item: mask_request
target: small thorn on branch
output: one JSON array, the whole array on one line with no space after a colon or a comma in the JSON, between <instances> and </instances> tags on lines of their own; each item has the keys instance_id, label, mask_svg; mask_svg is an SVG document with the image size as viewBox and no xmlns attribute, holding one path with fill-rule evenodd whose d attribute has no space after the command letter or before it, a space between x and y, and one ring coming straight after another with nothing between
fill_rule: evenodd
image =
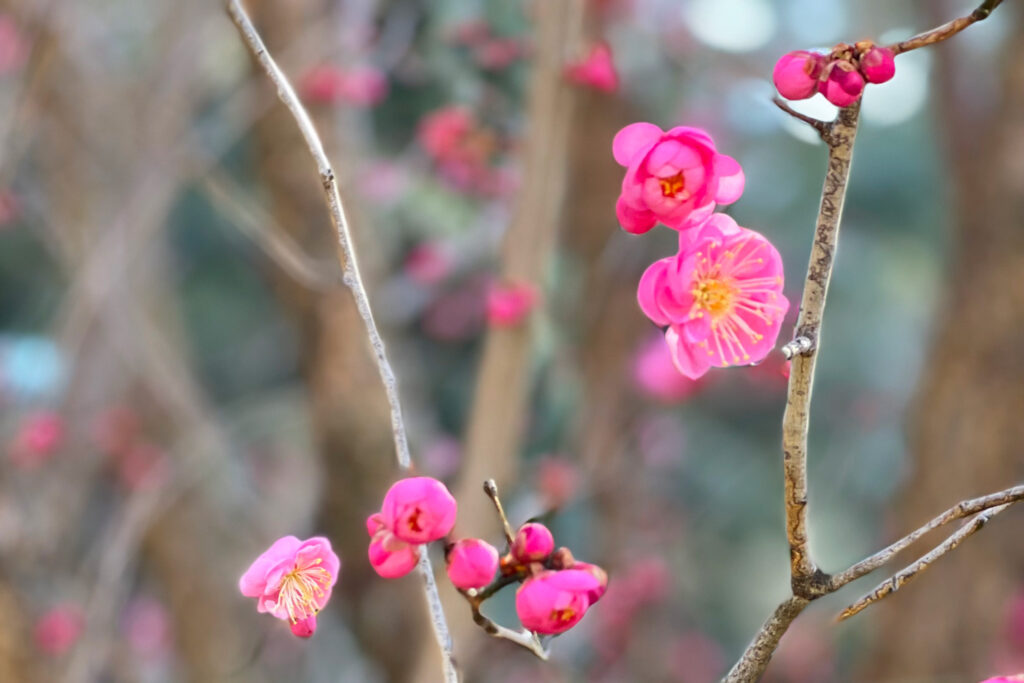
<instances>
[{"instance_id":1,"label":"small thorn on branch","mask_svg":"<svg viewBox=\"0 0 1024 683\"><path fill-rule=\"evenodd\" d=\"M804 336L799 336L794 339L783 346L781 350L786 359L789 360L797 356L808 355L814 350L815 344L811 338Z\"/></svg>"},{"instance_id":2,"label":"small thorn on branch","mask_svg":"<svg viewBox=\"0 0 1024 683\"><path fill-rule=\"evenodd\" d=\"M782 98L776 97L771 101L782 111L812 127L824 141L830 130L831 123L814 118L797 111L791 107Z\"/></svg>"}]
</instances>

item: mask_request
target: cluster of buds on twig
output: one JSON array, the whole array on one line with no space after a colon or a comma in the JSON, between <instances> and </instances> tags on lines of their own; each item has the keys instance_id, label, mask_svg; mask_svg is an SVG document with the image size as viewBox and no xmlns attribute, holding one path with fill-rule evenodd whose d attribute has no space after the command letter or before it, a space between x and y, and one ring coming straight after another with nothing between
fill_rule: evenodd
<instances>
[{"instance_id":1,"label":"cluster of buds on twig","mask_svg":"<svg viewBox=\"0 0 1024 683\"><path fill-rule=\"evenodd\" d=\"M891 79L895 72L894 54L892 50L865 40L851 45L840 42L828 55L804 50L789 52L779 59L773 70L773 81L780 94L790 100L807 99L820 92L833 104L839 107L849 106L859 99L867 83L884 83Z\"/></svg>"}]
</instances>

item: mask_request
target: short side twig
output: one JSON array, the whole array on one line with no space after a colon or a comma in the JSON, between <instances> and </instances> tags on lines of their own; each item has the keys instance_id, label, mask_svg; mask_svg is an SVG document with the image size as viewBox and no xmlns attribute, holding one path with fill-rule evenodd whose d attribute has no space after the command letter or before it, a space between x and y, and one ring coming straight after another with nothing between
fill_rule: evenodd
<instances>
[{"instance_id":1,"label":"short side twig","mask_svg":"<svg viewBox=\"0 0 1024 683\"><path fill-rule=\"evenodd\" d=\"M779 97L775 97L772 101L782 111L812 127L823 140L831 122L820 120L797 111L790 106L786 101Z\"/></svg>"},{"instance_id":2,"label":"short side twig","mask_svg":"<svg viewBox=\"0 0 1024 683\"><path fill-rule=\"evenodd\" d=\"M485 493L491 500L495 507L503 527L503 532L510 549L514 541L514 534L511 526L508 520L499 496L496 482L492 479L489 479L484 482L483 488Z\"/></svg>"},{"instance_id":3,"label":"short side twig","mask_svg":"<svg viewBox=\"0 0 1024 683\"><path fill-rule=\"evenodd\" d=\"M897 591L920 574L939 558L958 547L964 540L984 527L990 519L1010 507L1008 503L987 510L977 515L936 548L876 587L873 591L862 597L842 611L837 619L841 621L857 614L869 606Z\"/></svg>"},{"instance_id":4,"label":"short side twig","mask_svg":"<svg viewBox=\"0 0 1024 683\"><path fill-rule=\"evenodd\" d=\"M411 469L411 460L395 375L386 355L384 344L375 322L360 272L353 242L334 173L315 127L289 81L271 56L239 0L226 0L227 11L239 30L245 42L277 89L278 96L293 116L318 168L330 215L338 236L344 283L351 291L368 336L385 390L391 413L392 429L398 464L404 470ZM430 561L425 546L420 548L418 570L424 582L425 593L435 636L442 655L445 683L458 683L458 678L450 634L434 578Z\"/></svg>"}]
</instances>

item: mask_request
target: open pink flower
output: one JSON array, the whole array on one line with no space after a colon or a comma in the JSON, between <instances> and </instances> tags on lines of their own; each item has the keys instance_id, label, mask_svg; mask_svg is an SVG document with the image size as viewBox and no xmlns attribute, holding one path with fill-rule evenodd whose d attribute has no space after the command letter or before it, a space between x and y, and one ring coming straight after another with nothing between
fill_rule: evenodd
<instances>
[{"instance_id":1,"label":"open pink flower","mask_svg":"<svg viewBox=\"0 0 1024 683\"><path fill-rule=\"evenodd\" d=\"M243 596L257 598L257 610L288 622L293 633L300 637L311 637L316 630L316 615L326 604L337 581L340 568L340 560L331 548L329 540L323 537L314 537L302 542L294 536L285 536L276 541L269 549L258 557L240 579L239 587Z\"/></svg>"},{"instance_id":2,"label":"open pink flower","mask_svg":"<svg viewBox=\"0 0 1024 683\"><path fill-rule=\"evenodd\" d=\"M681 230L697 225L711 214L717 204L730 204L741 196L744 186L744 174L739 164L731 157L718 153L710 136L705 130L689 127L678 127L665 131L652 123L634 123L620 130L613 140L613 154L616 161L627 168L616 207L617 216L623 228L630 233L639 234L647 232L659 221L672 229Z\"/></svg>"},{"instance_id":3,"label":"open pink flower","mask_svg":"<svg viewBox=\"0 0 1024 683\"><path fill-rule=\"evenodd\" d=\"M384 578L398 578L406 575L415 567L418 561L417 545L407 543L397 538L384 524L379 513L370 516L367 520L367 529L371 539L368 549L368 557L371 565L376 572Z\"/></svg>"},{"instance_id":4,"label":"open pink flower","mask_svg":"<svg viewBox=\"0 0 1024 683\"><path fill-rule=\"evenodd\" d=\"M614 65L610 46L605 43L598 43L592 47L589 53L583 60L568 64L565 69L565 76L570 82L607 93L613 93L618 89L619 83L618 75Z\"/></svg>"},{"instance_id":5,"label":"open pink flower","mask_svg":"<svg viewBox=\"0 0 1024 683\"><path fill-rule=\"evenodd\" d=\"M552 533L545 525L535 522L525 524L519 528L513 541L510 551L514 558L523 564L545 560L554 550L554 541Z\"/></svg>"},{"instance_id":6,"label":"open pink flower","mask_svg":"<svg viewBox=\"0 0 1024 683\"><path fill-rule=\"evenodd\" d=\"M535 306L538 299L537 290L527 283L515 282L506 284L493 284L488 290L486 300L486 312L489 323L496 327L513 327L521 323Z\"/></svg>"},{"instance_id":7,"label":"open pink flower","mask_svg":"<svg viewBox=\"0 0 1024 683\"><path fill-rule=\"evenodd\" d=\"M480 539L470 538L457 541L450 549L447 556L447 573L454 586L464 590L481 588L489 584L497 571L499 562L499 553L492 545Z\"/></svg>"},{"instance_id":8,"label":"open pink flower","mask_svg":"<svg viewBox=\"0 0 1024 683\"><path fill-rule=\"evenodd\" d=\"M780 255L771 243L757 232L739 226L728 216L716 213L700 227L691 241L681 239L681 250L674 256L657 261L646 270L639 283L638 301L645 314L659 326L667 326L666 337L675 365L684 375L695 379L706 373L709 368L754 363L764 359L775 345L789 303L783 294L783 267Z\"/></svg>"},{"instance_id":9,"label":"open pink flower","mask_svg":"<svg viewBox=\"0 0 1024 683\"><path fill-rule=\"evenodd\" d=\"M529 578L521 585L516 594L516 610L519 618L525 628L540 634L555 634L562 633L578 623L591 605L589 595L600 588L600 581L592 573L583 570L570 569L557 571L544 571Z\"/></svg>"},{"instance_id":10,"label":"open pink flower","mask_svg":"<svg viewBox=\"0 0 1024 683\"><path fill-rule=\"evenodd\" d=\"M431 477L412 477L403 479L393 484L386 494L382 506L380 520L384 527L405 543L422 544L437 540L449 533L454 525L457 512L457 503L443 483Z\"/></svg>"}]
</instances>

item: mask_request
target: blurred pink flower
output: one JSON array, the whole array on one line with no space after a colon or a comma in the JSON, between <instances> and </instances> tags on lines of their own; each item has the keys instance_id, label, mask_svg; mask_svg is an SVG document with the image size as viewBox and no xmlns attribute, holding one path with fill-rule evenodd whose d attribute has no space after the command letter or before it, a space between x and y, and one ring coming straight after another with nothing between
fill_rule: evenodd
<instances>
[{"instance_id":1,"label":"blurred pink flower","mask_svg":"<svg viewBox=\"0 0 1024 683\"><path fill-rule=\"evenodd\" d=\"M528 283L515 282L503 284L495 283L488 289L486 303L487 319L492 326L499 327L513 327L522 323L530 312L535 306L539 298L536 289Z\"/></svg>"},{"instance_id":2,"label":"blurred pink flower","mask_svg":"<svg viewBox=\"0 0 1024 683\"><path fill-rule=\"evenodd\" d=\"M121 452L114 453L113 460L116 473L118 480L123 487L130 491L159 488L165 481L169 473L169 467L168 460L162 448L150 442L141 441Z\"/></svg>"},{"instance_id":3,"label":"blurred pink flower","mask_svg":"<svg viewBox=\"0 0 1024 683\"><path fill-rule=\"evenodd\" d=\"M85 618L81 608L74 604L66 603L57 606L49 610L38 619L33 630L33 638L38 649L47 655L58 656L65 654L75 645L82 633L85 623Z\"/></svg>"},{"instance_id":4,"label":"blurred pink flower","mask_svg":"<svg viewBox=\"0 0 1024 683\"><path fill-rule=\"evenodd\" d=\"M167 610L163 603L151 597L139 597L132 600L127 606L123 615L122 627L123 633L135 652L142 658L151 660L161 658L169 653L172 639L170 618Z\"/></svg>"},{"instance_id":5,"label":"blurred pink flower","mask_svg":"<svg viewBox=\"0 0 1024 683\"><path fill-rule=\"evenodd\" d=\"M314 537L302 542L294 536L285 536L276 541L269 549L259 556L241 578L239 584L240 592L247 597L257 598L257 610L288 622L293 633L300 637L311 637L316 630L316 615L326 604L337 581L340 568L340 560L331 548L329 540L323 537Z\"/></svg>"},{"instance_id":6,"label":"blurred pink flower","mask_svg":"<svg viewBox=\"0 0 1024 683\"><path fill-rule=\"evenodd\" d=\"M796 100L810 98L817 92L818 80L825 66L826 57L822 54L801 50L787 53L778 60L773 71L773 81L779 93L784 97L791 100Z\"/></svg>"},{"instance_id":7,"label":"blurred pink flower","mask_svg":"<svg viewBox=\"0 0 1024 683\"><path fill-rule=\"evenodd\" d=\"M0 14L0 76L16 70L23 66L29 53L29 46L13 18L7 14Z\"/></svg>"},{"instance_id":8,"label":"blurred pink flower","mask_svg":"<svg viewBox=\"0 0 1024 683\"><path fill-rule=\"evenodd\" d=\"M494 71L506 68L525 55L525 49L522 41L516 38L493 38L476 46L474 53L474 58L476 62L482 69Z\"/></svg>"},{"instance_id":9,"label":"blurred pink flower","mask_svg":"<svg viewBox=\"0 0 1024 683\"><path fill-rule=\"evenodd\" d=\"M483 327L485 316L484 292L487 286L480 279L472 278L456 290L443 293L431 302L424 314L422 322L425 334L437 340L447 342L458 342L477 335Z\"/></svg>"},{"instance_id":10,"label":"blurred pink flower","mask_svg":"<svg viewBox=\"0 0 1024 683\"><path fill-rule=\"evenodd\" d=\"M368 550L368 557L371 565L376 572L384 578L398 578L407 574L415 567L418 561L417 545L407 543L397 538L384 524L379 513L375 513L367 519L367 530L371 540Z\"/></svg>"},{"instance_id":11,"label":"blurred pink flower","mask_svg":"<svg viewBox=\"0 0 1024 683\"><path fill-rule=\"evenodd\" d=\"M451 41L457 44L468 46L475 46L481 44L489 39L491 35L490 25L484 20L480 19L474 19L461 22L453 27L449 34Z\"/></svg>"},{"instance_id":12,"label":"blurred pink flower","mask_svg":"<svg viewBox=\"0 0 1024 683\"><path fill-rule=\"evenodd\" d=\"M9 449L10 458L13 464L23 469L32 469L41 465L50 459L63 443L64 437L64 422L59 414L47 411L40 411L26 416L21 422Z\"/></svg>"},{"instance_id":13,"label":"blurred pink flower","mask_svg":"<svg viewBox=\"0 0 1024 683\"><path fill-rule=\"evenodd\" d=\"M589 571L570 569L557 571L544 571L529 578L521 585L516 594L516 612L525 628L540 634L555 634L562 633L578 623L591 605L588 595L593 591L600 589L600 581Z\"/></svg>"},{"instance_id":14,"label":"blurred pink flower","mask_svg":"<svg viewBox=\"0 0 1024 683\"><path fill-rule=\"evenodd\" d=\"M0 229L12 223L20 216L21 209L20 202L17 196L9 190L0 189Z\"/></svg>"},{"instance_id":15,"label":"blurred pink flower","mask_svg":"<svg viewBox=\"0 0 1024 683\"><path fill-rule=\"evenodd\" d=\"M361 195L371 202L382 205L391 205L398 201L406 192L410 183L408 170L400 164L388 161L377 161L369 165L358 175L357 182Z\"/></svg>"},{"instance_id":16,"label":"blurred pink flower","mask_svg":"<svg viewBox=\"0 0 1024 683\"><path fill-rule=\"evenodd\" d=\"M300 80L300 90L304 98L311 102L322 104L336 104L344 102L359 107L373 107L385 99L388 93L388 82L385 74L375 67L364 65L347 68L336 65L327 64L313 67Z\"/></svg>"},{"instance_id":17,"label":"blurred pink flower","mask_svg":"<svg viewBox=\"0 0 1024 683\"><path fill-rule=\"evenodd\" d=\"M521 526L517 532L511 547L510 552L516 560L524 564L545 560L554 550L554 541L552 533L545 525L535 522L530 522Z\"/></svg>"},{"instance_id":18,"label":"blurred pink flower","mask_svg":"<svg viewBox=\"0 0 1024 683\"><path fill-rule=\"evenodd\" d=\"M448 106L428 114L420 121L417 131L417 138L420 144L433 158L441 160L457 156L463 156L463 142L477 126L476 119L467 108L459 106Z\"/></svg>"},{"instance_id":19,"label":"blurred pink flower","mask_svg":"<svg viewBox=\"0 0 1024 683\"><path fill-rule=\"evenodd\" d=\"M451 272L453 267L452 258L438 242L422 242L411 249L404 260L403 269L407 277L421 285L428 286L440 284Z\"/></svg>"},{"instance_id":20,"label":"blurred pink flower","mask_svg":"<svg viewBox=\"0 0 1024 683\"><path fill-rule=\"evenodd\" d=\"M709 368L760 362L774 347L789 303L783 294L783 267L781 258L772 244L760 234L739 226L728 216L716 213L700 227L691 241L681 236L681 249L677 255L657 261L646 270L639 283L638 298L641 309L656 325L668 327L666 338L676 366L686 376L696 379L705 374Z\"/></svg>"},{"instance_id":21,"label":"blurred pink flower","mask_svg":"<svg viewBox=\"0 0 1024 683\"><path fill-rule=\"evenodd\" d=\"M431 477L411 477L400 480L391 486L384 498L380 517L381 523L399 539L408 543L421 544L441 539L450 532L454 524L457 512L457 503L443 483Z\"/></svg>"},{"instance_id":22,"label":"blurred pink flower","mask_svg":"<svg viewBox=\"0 0 1024 683\"><path fill-rule=\"evenodd\" d=\"M689 127L678 127L665 131L652 123L634 123L620 130L613 140L613 154L616 161L627 169L616 206L616 213L623 228L630 233L639 234L647 232L659 221L678 231L698 225L712 213L717 204L731 204L741 196L744 186L744 176L740 165L731 157L718 153L710 136L705 130Z\"/></svg>"},{"instance_id":23,"label":"blurred pink flower","mask_svg":"<svg viewBox=\"0 0 1024 683\"><path fill-rule=\"evenodd\" d=\"M131 448L139 438L141 427L138 415L129 406L115 406L107 409L96 418L93 430L93 437L99 450L104 454L109 456L122 454Z\"/></svg>"},{"instance_id":24,"label":"blurred pink flower","mask_svg":"<svg viewBox=\"0 0 1024 683\"><path fill-rule=\"evenodd\" d=\"M695 393L703 384L703 380L694 380L682 374L676 367L673 361L671 352L665 342L663 335L656 334L642 342L635 355L633 363L633 378L637 387L645 396L667 404L681 402Z\"/></svg>"},{"instance_id":25,"label":"blurred pink flower","mask_svg":"<svg viewBox=\"0 0 1024 683\"><path fill-rule=\"evenodd\" d=\"M498 567L499 557L498 551L490 544L480 539L469 538L457 541L449 550L447 556L447 574L454 585L462 590L473 589L478 589L488 585L493 578Z\"/></svg>"},{"instance_id":26,"label":"blurred pink flower","mask_svg":"<svg viewBox=\"0 0 1024 683\"><path fill-rule=\"evenodd\" d=\"M580 475L575 465L563 457L549 456L542 459L538 465L536 476L536 488L543 497L547 506L551 508L559 508L572 498L579 482Z\"/></svg>"},{"instance_id":27,"label":"blurred pink flower","mask_svg":"<svg viewBox=\"0 0 1024 683\"><path fill-rule=\"evenodd\" d=\"M573 83L591 88L606 93L613 93L619 88L619 79L614 65L610 46L605 43L598 43L591 48L589 53L583 60L568 64L565 69L566 78Z\"/></svg>"}]
</instances>

